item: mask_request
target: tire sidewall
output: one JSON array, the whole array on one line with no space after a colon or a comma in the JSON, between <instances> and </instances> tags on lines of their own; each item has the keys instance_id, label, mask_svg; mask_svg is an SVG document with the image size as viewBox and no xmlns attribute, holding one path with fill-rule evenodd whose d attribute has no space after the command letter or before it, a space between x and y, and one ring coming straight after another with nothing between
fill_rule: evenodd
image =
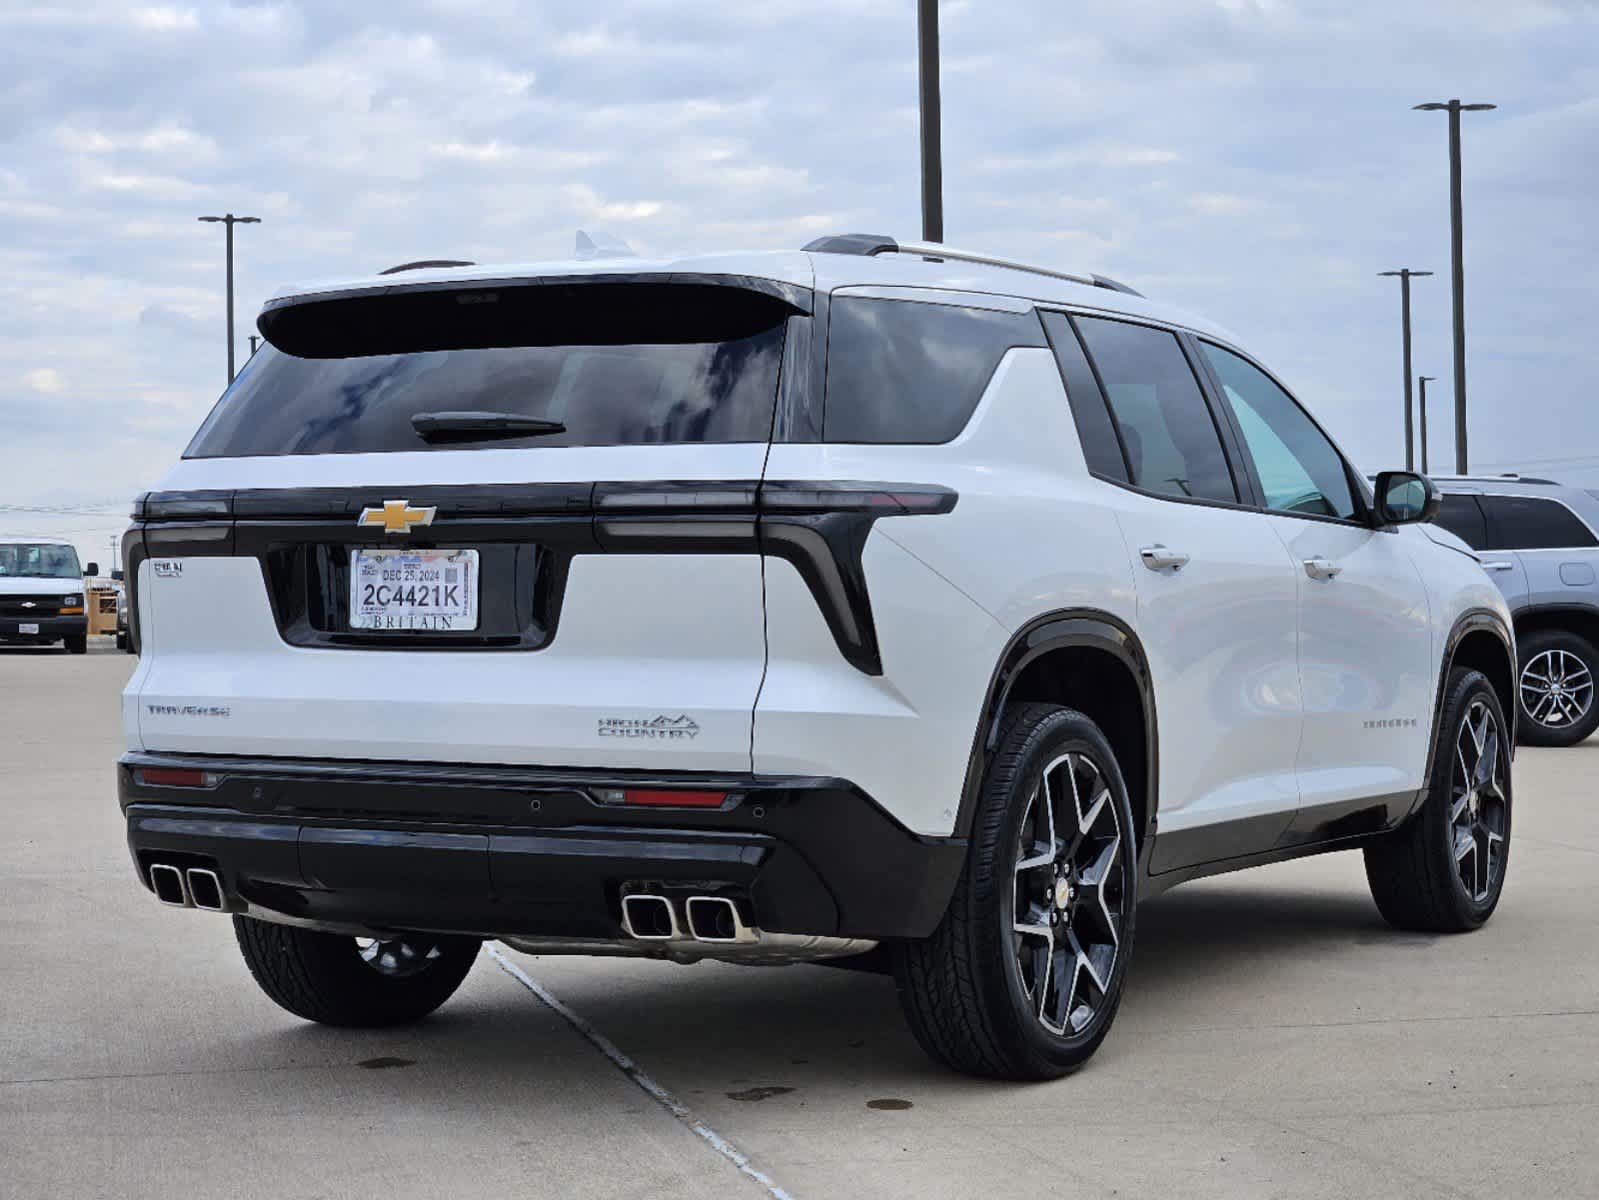
<instances>
[{"instance_id":1,"label":"tire sidewall","mask_svg":"<svg viewBox=\"0 0 1599 1200\"><path fill-rule=\"evenodd\" d=\"M991 862L992 872L973 889L982 911L973 915L990 934L984 958L996 993L991 999L1007 1013L1003 1026L1013 1044L1013 1052L1021 1061L1047 1065L1057 1074L1081 1066L1108 1034L1121 998L1134 941L1137 890L1137 848L1132 838L1134 828L1126 785L1110 743L1088 717L1071 709L1055 708L1037 718L1016 723L1006 736L1027 744L1017 765L985 781L985 807L991 815L982 832L984 844L974 860ZM1105 1001L1086 1030L1064 1038L1044 1030L1029 1004L1012 944L1014 852L1028 797L1038 785L1045 765L1065 753L1080 753L1092 759L1104 776L1117 809L1125 843L1120 860L1125 892L1132 900L1124 917L1119 947Z\"/></svg>"}]
</instances>

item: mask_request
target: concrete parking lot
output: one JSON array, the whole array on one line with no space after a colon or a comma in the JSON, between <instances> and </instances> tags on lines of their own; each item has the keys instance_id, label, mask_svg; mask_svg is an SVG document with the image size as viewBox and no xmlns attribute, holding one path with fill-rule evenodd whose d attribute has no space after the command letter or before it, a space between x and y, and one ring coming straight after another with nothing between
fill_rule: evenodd
<instances>
[{"instance_id":1,"label":"concrete parking lot","mask_svg":"<svg viewBox=\"0 0 1599 1200\"><path fill-rule=\"evenodd\" d=\"M1368 897L1358 854L1334 855L1185 886L1144 907L1129 991L1111 1038L1086 1070L1066 1081L1022 1087L965 1080L931 1065L904 1031L889 980L852 971L505 957L608 1039L771 1182L763 1185L645 1091L486 952L461 993L430 1022L399 1032L347 1033L305 1025L270 1005L247 976L226 918L162 908L136 882L126 854L110 768L121 748L117 698L134 661L103 644L84 657L0 648L0 1178L0 1196L126 1197L829 1196L1588 1196L1599 1195L1599 799L1599 739L1567 751L1521 751L1509 883L1498 915L1482 933L1460 937L1401 936L1384 927Z\"/></svg>"}]
</instances>

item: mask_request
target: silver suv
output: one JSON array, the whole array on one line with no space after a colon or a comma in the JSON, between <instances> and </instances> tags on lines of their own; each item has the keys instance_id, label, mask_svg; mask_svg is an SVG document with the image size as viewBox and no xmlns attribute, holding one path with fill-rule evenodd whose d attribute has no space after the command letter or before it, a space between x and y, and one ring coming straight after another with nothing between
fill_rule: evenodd
<instances>
[{"instance_id":1,"label":"silver suv","mask_svg":"<svg viewBox=\"0 0 1599 1200\"><path fill-rule=\"evenodd\" d=\"M1444 499L1436 523L1459 536L1476 551L1504 594L1514 616L1519 654L1520 733L1523 742L1545 746L1570 746L1587 738L1599 724L1599 706L1595 702L1595 680L1599 673L1599 498L1598 492L1530 477L1499 476L1491 477L1435 477Z\"/></svg>"}]
</instances>

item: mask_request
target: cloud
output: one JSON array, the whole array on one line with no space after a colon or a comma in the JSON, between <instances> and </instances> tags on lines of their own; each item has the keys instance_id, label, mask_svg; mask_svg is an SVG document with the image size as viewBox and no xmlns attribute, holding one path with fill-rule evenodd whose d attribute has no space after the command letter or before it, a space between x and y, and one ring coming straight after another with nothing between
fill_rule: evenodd
<instances>
[{"instance_id":1,"label":"cloud","mask_svg":"<svg viewBox=\"0 0 1599 1200\"><path fill-rule=\"evenodd\" d=\"M135 7L128 12L129 21L141 30L163 33L193 30L199 27L198 15L191 9L180 9L169 6Z\"/></svg>"},{"instance_id":2,"label":"cloud","mask_svg":"<svg viewBox=\"0 0 1599 1200\"><path fill-rule=\"evenodd\" d=\"M66 380L60 372L52 368L38 368L22 374L23 385L36 392L53 395L63 392L66 387Z\"/></svg>"},{"instance_id":3,"label":"cloud","mask_svg":"<svg viewBox=\"0 0 1599 1200\"><path fill-rule=\"evenodd\" d=\"M1253 197L1219 192L1203 192L1190 195L1187 199L1188 206L1195 211L1208 216L1230 216L1249 212L1256 208L1258 203Z\"/></svg>"},{"instance_id":4,"label":"cloud","mask_svg":"<svg viewBox=\"0 0 1599 1200\"><path fill-rule=\"evenodd\" d=\"M264 218L235 232L239 356L261 300L284 283L356 275L425 256L506 262L568 257L575 228L611 229L643 253L796 246L828 230L920 231L914 18L907 6L862 0L666 3L655 0L393 0L380 6L198 0L130 7L111 0L11 6L0 19L8 69L0 79L0 501L20 503L91 477L96 495L137 492L179 450L224 383L222 232L194 217L225 210ZM1472 441L1496 462L1578 455L1595 429L1587 399L1599 362L1587 315L1597 255L1589 215L1599 186L1598 8L1558 0L1338 3L1327 0L1151 0L1147 4L1012 2L943 4L945 217L950 241L1073 271L1100 271L1231 328L1299 390L1365 468L1394 465L1401 432L1397 290L1375 272L1404 264L1441 272L1415 285L1416 367L1450 385L1445 126L1409 105L1463 88L1502 107L1468 121L1465 164ZM1599 480L1599 457L1564 474ZM1451 433L1446 416L1433 421L1440 452Z\"/></svg>"}]
</instances>

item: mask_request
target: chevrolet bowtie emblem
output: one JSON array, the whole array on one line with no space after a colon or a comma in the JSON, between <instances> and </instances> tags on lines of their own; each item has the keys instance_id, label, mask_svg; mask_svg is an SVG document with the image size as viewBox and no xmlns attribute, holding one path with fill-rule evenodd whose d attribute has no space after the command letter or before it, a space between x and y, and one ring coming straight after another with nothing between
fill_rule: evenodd
<instances>
[{"instance_id":1,"label":"chevrolet bowtie emblem","mask_svg":"<svg viewBox=\"0 0 1599 1200\"><path fill-rule=\"evenodd\" d=\"M368 507L363 510L357 522L363 526L381 525L388 534L406 534L415 525L427 526L431 524L436 514L436 507L412 508L407 500L385 500L380 508Z\"/></svg>"}]
</instances>

